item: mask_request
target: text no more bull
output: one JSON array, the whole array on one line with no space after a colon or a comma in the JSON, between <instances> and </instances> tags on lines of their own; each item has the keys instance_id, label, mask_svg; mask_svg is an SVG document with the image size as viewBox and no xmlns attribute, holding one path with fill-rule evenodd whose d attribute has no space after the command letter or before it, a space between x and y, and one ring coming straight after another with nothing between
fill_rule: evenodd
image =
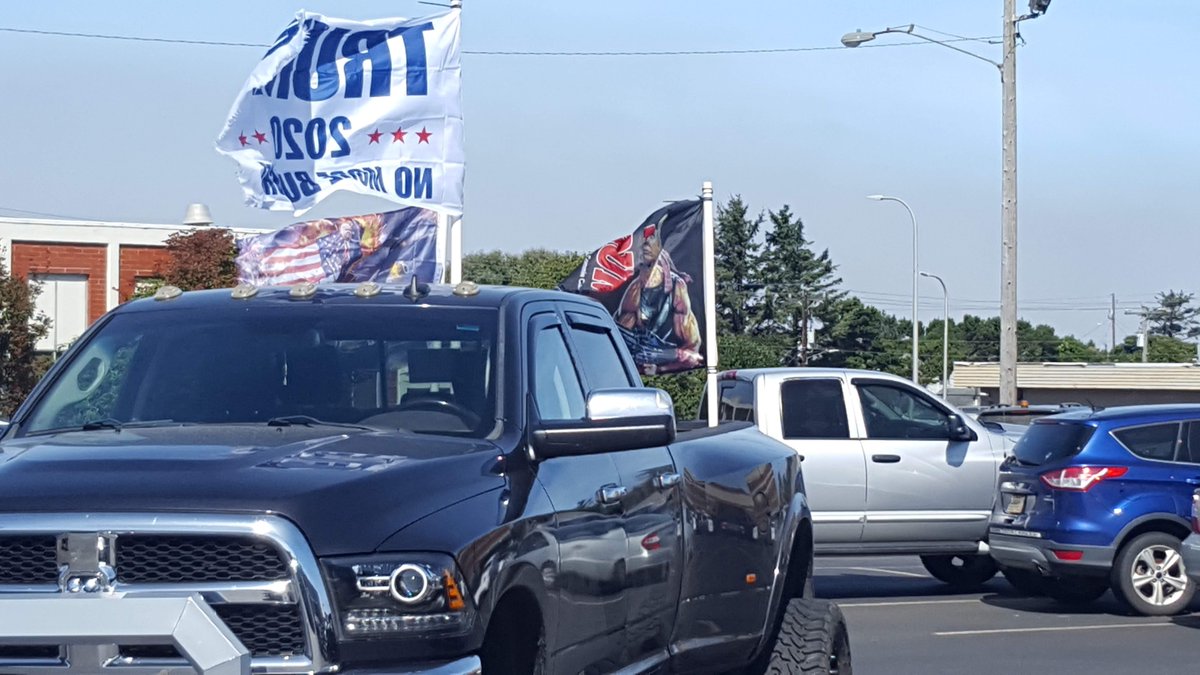
<instances>
[{"instance_id":1,"label":"text no more bull","mask_svg":"<svg viewBox=\"0 0 1200 675\"><path fill-rule=\"evenodd\" d=\"M261 172L262 194L269 196L282 196L293 203L312 196L323 190L321 181L332 185L345 180L356 181L370 190L389 195L388 185L385 181L383 167L362 167L346 170L318 171L313 174L303 170L284 172L277 172L272 165L264 164ZM392 194L402 199L433 200L433 171L431 167L417 167L399 166L390 174Z\"/></svg>"}]
</instances>

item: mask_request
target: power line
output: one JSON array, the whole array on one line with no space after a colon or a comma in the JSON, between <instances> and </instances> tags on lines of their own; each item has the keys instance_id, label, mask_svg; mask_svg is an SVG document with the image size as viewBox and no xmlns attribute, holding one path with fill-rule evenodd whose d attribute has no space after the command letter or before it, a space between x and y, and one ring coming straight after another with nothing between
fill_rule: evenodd
<instances>
[{"instance_id":1,"label":"power line","mask_svg":"<svg viewBox=\"0 0 1200 675\"><path fill-rule=\"evenodd\" d=\"M12 212L27 215L33 215L70 220L81 220L101 222L94 218L90 218L53 213L21 209L0 205L0 211Z\"/></svg>"},{"instance_id":2,"label":"power line","mask_svg":"<svg viewBox=\"0 0 1200 675\"><path fill-rule=\"evenodd\" d=\"M514 50L462 50L463 55L482 56L594 57L635 56L695 56L772 54L844 50L849 48L841 45L821 46L770 48L704 50L628 51L536 51ZM4 27L0 27L0 32L48 36L191 45L267 48L272 45L265 43L256 43L152 37ZM930 44L923 41L909 41L860 46L856 49L921 46ZM956 37L943 42L983 41L993 40L993 37Z\"/></svg>"}]
</instances>

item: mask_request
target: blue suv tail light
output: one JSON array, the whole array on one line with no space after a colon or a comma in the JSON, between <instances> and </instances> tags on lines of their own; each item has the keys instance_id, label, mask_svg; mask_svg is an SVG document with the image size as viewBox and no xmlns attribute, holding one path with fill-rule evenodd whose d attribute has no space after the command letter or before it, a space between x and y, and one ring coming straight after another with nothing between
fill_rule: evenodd
<instances>
[{"instance_id":1,"label":"blue suv tail light","mask_svg":"<svg viewBox=\"0 0 1200 675\"><path fill-rule=\"evenodd\" d=\"M1128 471L1128 467L1114 466L1074 466L1047 472L1040 475L1041 481L1047 486L1053 489L1080 492L1085 492L1095 485L1104 480L1122 476Z\"/></svg>"}]
</instances>

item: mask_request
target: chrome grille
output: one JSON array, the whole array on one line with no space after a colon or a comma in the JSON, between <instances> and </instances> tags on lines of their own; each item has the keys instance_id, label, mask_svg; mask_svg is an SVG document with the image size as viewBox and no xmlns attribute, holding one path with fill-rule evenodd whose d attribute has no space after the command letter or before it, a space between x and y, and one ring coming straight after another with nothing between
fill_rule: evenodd
<instances>
[{"instance_id":1,"label":"chrome grille","mask_svg":"<svg viewBox=\"0 0 1200 675\"><path fill-rule=\"evenodd\" d=\"M251 654L255 674L322 672L335 662L332 609L314 557L300 532L289 522L273 516L98 514L0 514L0 612L5 593L66 593L59 586L59 569L69 537L85 540L94 533L100 543L100 563L111 565L117 574L111 590L124 597L198 594ZM160 673L169 665L170 672L187 663L172 646L131 642L109 646L130 672ZM0 674L15 668L67 663L73 645L6 645L0 635Z\"/></svg>"},{"instance_id":2,"label":"chrome grille","mask_svg":"<svg viewBox=\"0 0 1200 675\"><path fill-rule=\"evenodd\" d=\"M169 536L133 534L118 536L115 543L117 580L126 583L175 583L241 581L275 581L288 579L288 570L279 553L267 543L244 538L200 536Z\"/></svg>"}]
</instances>

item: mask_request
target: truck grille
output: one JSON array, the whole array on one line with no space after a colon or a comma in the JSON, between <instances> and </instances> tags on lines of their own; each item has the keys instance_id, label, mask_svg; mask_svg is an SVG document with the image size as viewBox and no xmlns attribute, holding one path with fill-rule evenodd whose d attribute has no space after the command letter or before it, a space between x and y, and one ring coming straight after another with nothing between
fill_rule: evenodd
<instances>
[{"instance_id":1,"label":"truck grille","mask_svg":"<svg viewBox=\"0 0 1200 675\"><path fill-rule=\"evenodd\" d=\"M309 670L324 655L312 652L322 645L309 643L309 623L304 610L302 590L313 581L293 561L294 543L246 534L198 534L150 526L161 531L115 531L102 534L109 543L109 559L116 572L116 590L128 593L199 593L255 659L255 672L290 672L298 669ZM3 594L35 587L57 587L59 580L59 537L79 530L73 525L62 532L0 532L0 606ZM0 645L0 671L23 662L58 662L62 653L60 646ZM182 658L171 645L119 645L119 653L128 659L157 661ZM98 526L94 521L83 526L85 530ZM276 664L292 664L279 671Z\"/></svg>"},{"instance_id":2,"label":"truck grille","mask_svg":"<svg viewBox=\"0 0 1200 675\"><path fill-rule=\"evenodd\" d=\"M264 542L230 537L135 535L119 536L116 540L116 568L119 581L127 583L191 583L237 581L274 581L288 579L288 571L286 565L276 550Z\"/></svg>"},{"instance_id":3,"label":"truck grille","mask_svg":"<svg viewBox=\"0 0 1200 675\"><path fill-rule=\"evenodd\" d=\"M0 584L52 584L57 582L58 571L56 559L56 536L9 536L0 538Z\"/></svg>"}]
</instances>

